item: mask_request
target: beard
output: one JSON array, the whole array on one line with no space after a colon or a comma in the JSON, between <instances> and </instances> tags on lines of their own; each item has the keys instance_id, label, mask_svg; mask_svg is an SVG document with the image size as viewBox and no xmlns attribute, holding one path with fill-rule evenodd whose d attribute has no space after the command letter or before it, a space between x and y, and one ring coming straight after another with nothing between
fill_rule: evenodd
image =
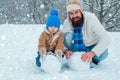
<instances>
[{"instance_id":1,"label":"beard","mask_svg":"<svg viewBox=\"0 0 120 80\"><path fill-rule=\"evenodd\" d=\"M80 26L83 22L83 15L82 17L76 16L78 17L74 17L71 19L73 27L80 27ZM76 22L75 19L78 19Z\"/></svg>"}]
</instances>

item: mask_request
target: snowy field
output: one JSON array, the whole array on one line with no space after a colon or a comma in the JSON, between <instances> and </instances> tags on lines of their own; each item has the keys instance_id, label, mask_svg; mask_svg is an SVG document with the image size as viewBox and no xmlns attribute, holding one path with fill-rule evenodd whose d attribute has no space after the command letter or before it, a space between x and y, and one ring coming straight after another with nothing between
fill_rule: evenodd
<instances>
[{"instance_id":1,"label":"snowy field","mask_svg":"<svg viewBox=\"0 0 120 80\"><path fill-rule=\"evenodd\" d=\"M111 32L109 33L111 38L111 43L109 47L109 54L108 58L99 64L100 65L90 70L82 72L80 71L65 71L64 73L52 74L35 74L36 68L36 66L34 62L35 60L37 50L38 40L44 25L0 25L0 80L120 80L120 76L119 78L120 72L120 49L119 51L120 45L120 33L118 32Z\"/></svg>"}]
</instances>

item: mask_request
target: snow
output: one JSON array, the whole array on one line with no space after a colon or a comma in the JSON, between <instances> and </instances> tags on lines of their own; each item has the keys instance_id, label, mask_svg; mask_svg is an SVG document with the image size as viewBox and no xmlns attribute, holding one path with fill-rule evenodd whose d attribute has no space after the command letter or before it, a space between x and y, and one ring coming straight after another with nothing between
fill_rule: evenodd
<instances>
[{"instance_id":1,"label":"snow","mask_svg":"<svg viewBox=\"0 0 120 80\"><path fill-rule=\"evenodd\" d=\"M4 14L0 13L1 16Z\"/></svg>"},{"instance_id":2,"label":"snow","mask_svg":"<svg viewBox=\"0 0 120 80\"><path fill-rule=\"evenodd\" d=\"M59 73L61 68L61 63L60 62L55 56L51 55L46 55L45 59L44 60L43 62L41 59L41 67L45 72L53 74L55 73Z\"/></svg>"},{"instance_id":3,"label":"snow","mask_svg":"<svg viewBox=\"0 0 120 80\"><path fill-rule=\"evenodd\" d=\"M46 14L43 16L47 17L49 15Z\"/></svg>"},{"instance_id":4,"label":"snow","mask_svg":"<svg viewBox=\"0 0 120 80\"><path fill-rule=\"evenodd\" d=\"M37 74L34 72L38 69L37 68L35 64L35 58L37 54L37 51L38 39L44 27L44 25L11 25L7 24L5 25L0 25L0 80L120 80L119 76L120 74L120 56L119 52L120 52L119 48L120 44L120 33L118 32L109 32L109 33L111 37L111 42L109 48L109 54L108 58L100 63L99 65L92 69L87 71L65 71L64 73L50 74Z\"/></svg>"},{"instance_id":5,"label":"snow","mask_svg":"<svg viewBox=\"0 0 120 80\"><path fill-rule=\"evenodd\" d=\"M30 17L30 14L27 14L27 17Z\"/></svg>"},{"instance_id":6,"label":"snow","mask_svg":"<svg viewBox=\"0 0 120 80\"><path fill-rule=\"evenodd\" d=\"M110 18L112 15L113 14L109 14Z\"/></svg>"},{"instance_id":7,"label":"snow","mask_svg":"<svg viewBox=\"0 0 120 80\"><path fill-rule=\"evenodd\" d=\"M88 62L83 62L80 58L84 52L76 52L70 57L69 61L69 65L72 70L77 71L88 71L90 67L90 63Z\"/></svg>"},{"instance_id":8,"label":"snow","mask_svg":"<svg viewBox=\"0 0 120 80\"><path fill-rule=\"evenodd\" d=\"M6 39L4 35L2 35L1 38L3 40L5 40Z\"/></svg>"},{"instance_id":9,"label":"snow","mask_svg":"<svg viewBox=\"0 0 120 80\"><path fill-rule=\"evenodd\" d=\"M42 9L46 6L43 4L41 4L40 7Z\"/></svg>"}]
</instances>

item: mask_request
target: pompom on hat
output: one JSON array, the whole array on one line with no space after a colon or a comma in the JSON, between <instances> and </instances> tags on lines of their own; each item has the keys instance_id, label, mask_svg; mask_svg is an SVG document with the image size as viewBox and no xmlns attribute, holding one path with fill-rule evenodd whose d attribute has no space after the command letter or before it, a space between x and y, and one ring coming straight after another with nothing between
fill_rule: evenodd
<instances>
[{"instance_id":1,"label":"pompom on hat","mask_svg":"<svg viewBox=\"0 0 120 80\"><path fill-rule=\"evenodd\" d=\"M50 14L46 22L46 27L48 30L48 27L53 26L57 27L59 30L60 26L60 19L58 15L58 10L56 9L51 9Z\"/></svg>"},{"instance_id":2,"label":"pompom on hat","mask_svg":"<svg viewBox=\"0 0 120 80\"><path fill-rule=\"evenodd\" d=\"M80 9L81 12L83 12L82 5L79 0L69 0L71 1L67 2L66 7L67 8L67 12L74 10L76 10Z\"/></svg>"}]
</instances>

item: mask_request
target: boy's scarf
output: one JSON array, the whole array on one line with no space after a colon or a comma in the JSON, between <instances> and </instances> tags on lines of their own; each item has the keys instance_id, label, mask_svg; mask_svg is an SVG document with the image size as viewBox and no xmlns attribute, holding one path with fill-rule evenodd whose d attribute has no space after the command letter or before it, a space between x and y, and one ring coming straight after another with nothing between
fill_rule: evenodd
<instances>
[{"instance_id":1,"label":"boy's scarf","mask_svg":"<svg viewBox=\"0 0 120 80\"><path fill-rule=\"evenodd\" d=\"M83 42L82 29L83 23L78 27L74 27L74 33L73 37L74 43L74 52L79 51L85 51L86 49L85 44Z\"/></svg>"}]
</instances>

